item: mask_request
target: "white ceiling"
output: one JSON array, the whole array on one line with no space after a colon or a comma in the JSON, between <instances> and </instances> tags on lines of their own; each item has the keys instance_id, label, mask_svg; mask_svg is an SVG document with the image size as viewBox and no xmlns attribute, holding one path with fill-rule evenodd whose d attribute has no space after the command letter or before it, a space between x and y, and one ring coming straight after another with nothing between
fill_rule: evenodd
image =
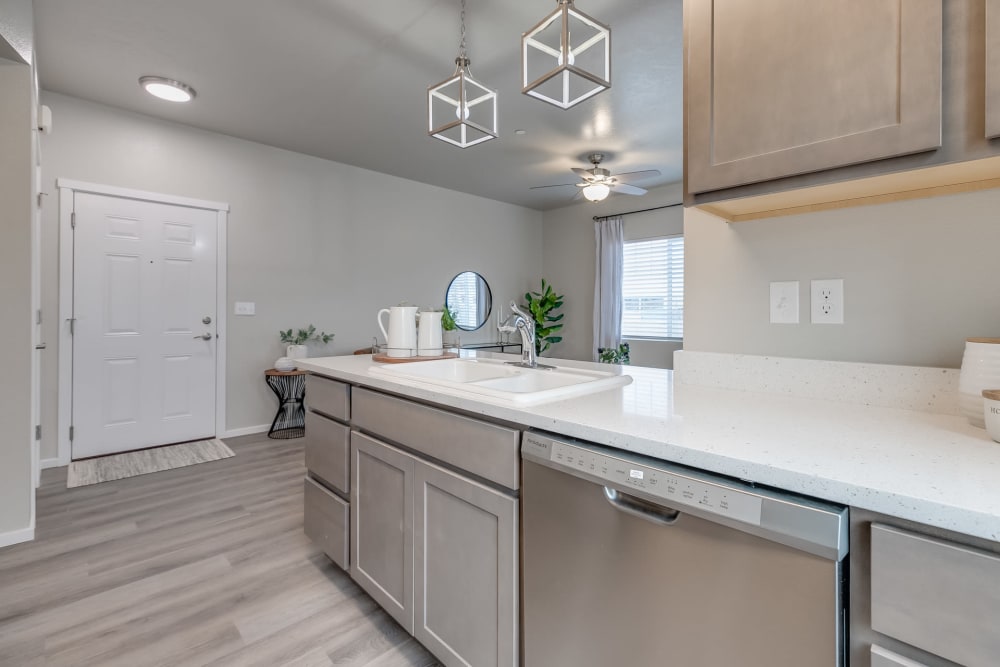
<instances>
[{"instance_id":1,"label":"white ceiling","mask_svg":"<svg viewBox=\"0 0 1000 667\"><path fill-rule=\"evenodd\" d=\"M567 205L578 188L528 189L532 186L575 182L570 167L587 167L587 153L608 153L604 166L617 173L658 168L662 176L635 183L645 188L680 180L682 155L682 57L681 0L577 0L577 8L612 26L612 88L566 112L520 94L520 35L557 6L553 0L467 0L468 50L475 78L499 91L499 139L463 150L426 136L426 88L452 74L459 40L459 0L34 0L37 56L42 88L218 132L477 195L540 209ZM137 79L148 73L182 80L197 89L197 99L187 106L155 101L139 88Z\"/></svg>"}]
</instances>

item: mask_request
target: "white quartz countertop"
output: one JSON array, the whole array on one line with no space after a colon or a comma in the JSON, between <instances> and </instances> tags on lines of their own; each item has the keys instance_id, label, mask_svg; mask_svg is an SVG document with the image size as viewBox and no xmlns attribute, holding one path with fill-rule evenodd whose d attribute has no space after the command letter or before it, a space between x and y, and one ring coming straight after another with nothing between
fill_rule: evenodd
<instances>
[{"instance_id":1,"label":"white quartz countertop","mask_svg":"<svg viewBox=\"0 0 1000 667\"><path fill-rule=\"evenodd\" d=\"M987 539L1000 541L1000 444L958 416L757 391L737 390L675 382L673 371L636 367L622 367L634 380L628 386L533 407L518 407L445 389L368 373L373 364L370 356L345 356L298 360L299 368L337 379L600 444ZM589 368L609 368L595 364L559 360L560 364Z\"/></svg>"}]
</instances>

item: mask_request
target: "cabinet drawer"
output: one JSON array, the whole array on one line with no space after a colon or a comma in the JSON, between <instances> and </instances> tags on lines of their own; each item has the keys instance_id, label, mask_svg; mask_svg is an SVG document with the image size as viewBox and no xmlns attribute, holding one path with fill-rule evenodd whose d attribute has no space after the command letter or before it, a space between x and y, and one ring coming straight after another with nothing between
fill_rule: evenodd
<instances>
[{"instance_id":1,"label":"cabinet drawer","mask_svg":"<svg viewBox=\"0 0 1000 667\"><path fill-rule=\"evenodd\" d=\"M343 421L348 421L350 417L350 385L317 375L309 375L306 379L306 387L305 400L310 409Z\"/></svg>"},{"instance_id":2,"label":"cabinet drawer","mask_svg":"<svg viewBox=\"0 0 1000 667\"><path fill-rule=\"evenodd\" d=\"M893 652L875 645L871 646L871 667L928 667L924 664L897 654Z\"/></svg>"},{"instance_id":3,"label":"cabinet drawer","mask_svg":"<svg viewBox=\"0 0 1000 667\"><path fill-rule=\"evenodd\" d=\"M349 427L315 413L307 412L305 419L306 424L304 449L305 453L305 464L308 470L345 494L349 493L350 463Z\"/></svg>"},{"instance_id":4,"label":"cabinet drawer","mask_svg":"<svg viewBox=\"0 0 1000 667\"><path fill-rule=\"evenodd\" d=\"M349 504L307 477L304 481L304 533L341 568L347 569L349 565Z\"/></svg>"},{"instance_id":5,"label":"cabinet drawer","mask_svg":"<svg viewBox=\"0 0 1000 667\"><path fill-rule=\"evenodd\" d=\"M1000 558L971 548L907 532L883 525L873 524L871 530L871 625L874 630L947 659L970 667L994 665L1000 652L1000 634L996 630L1000 625Z\"/></svg>"},{"instance_id":6,"label":"cabinet drawer","mask_svg":"<svg viewBox=\"0 0 1000 667\"><path fill-rule=\"evenodd\" d=\"M519 431L359 388L353 392L352 407L354 425L405 445L429 456L513 490L519 489Z\"/></svg>"}]
</instances>

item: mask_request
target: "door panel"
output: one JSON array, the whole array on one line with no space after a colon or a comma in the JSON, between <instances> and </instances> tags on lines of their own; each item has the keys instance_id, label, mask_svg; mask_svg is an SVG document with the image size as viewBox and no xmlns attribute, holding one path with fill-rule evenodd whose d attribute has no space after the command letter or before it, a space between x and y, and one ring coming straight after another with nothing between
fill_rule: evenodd
<instances>
[{"instance_id":1,"label":"door panel","mask_svg":"<svg viewBox=\"0 0 1000 667\"><path fill-rule=\"evenodd\" d=\"M415 636L447 665L510 666L518 664L518 634L517 500L442 468L419 462L416 467L415 549Z\"/></svg>"},{"instance_id":2,"label":"door panel","mask_svg":"<svg viewBox=\"0 0 1000 667\"><path fill-rule=\"evenodd\" d=\"M734 0L693 0L685 3L686 174L689 192L699 193L939 148L942 130L942 0L847 0L808 2L797 0L760 0L751 3Z\"/></svg>"},{"instance_id":3,"label":"door panel","mask_svg":"<svg viewBox=\"0 0 1000 667\"><path fill-rule=\"evenodd\" d=\"M351 546L350 571L351 577L411 634L414 626L413 565L413 514L412 487L415 459L403 452L357 432L351 433L351 454L354 462L351 489Z\"/></svg>"},{"instance_id":4,"label":"door panel","mask_svg":"<svg viewBox=\"0 0 1000 667\"><path fill-rule=\"evenodd\" d=\"M205 333L214 334L214 327L201 324L204 317L216 318L216 215L214 211L77 192L74 196L74 294L73 391L74 459L214 436L215 432L215 367L216 341L196 338Z\"/></svg>"},{"instance_id":5,"label":"door panel","mask_svg":"<svg viewBox=\"0 0 1000 667\"><path fill-rule=\"evenodd\" d=\"M986 102L986 109L985 128L987 138L1000 137L1000 0L986 0Z\"/></svg>"}]
</instances>

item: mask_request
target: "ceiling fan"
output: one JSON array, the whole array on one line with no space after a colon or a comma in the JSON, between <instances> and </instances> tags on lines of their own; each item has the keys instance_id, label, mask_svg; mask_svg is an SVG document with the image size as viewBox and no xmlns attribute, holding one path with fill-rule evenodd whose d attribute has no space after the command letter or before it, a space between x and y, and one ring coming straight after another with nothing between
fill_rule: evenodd
<instances>
[{"instance_id":1,"label":"ceiling fan","mask_svg":"<svg viewBox=\"0 0 1000 667\"><path fill-rule=\"evenodd\" d=\"M629 184L629 182L661 175L658 170L646 170L612 175L608 169L599 166L606 156L601 153L594 153L587 156L589 161L594 165L591 169L574 168L571 170L583 179L581 183L573 183L536 186L529 189L538 189L555 187L576 186L587 200L596 202L606 199L611 192L633 195L645 195L648 190Z\"/></svg>"}]
</instances>

